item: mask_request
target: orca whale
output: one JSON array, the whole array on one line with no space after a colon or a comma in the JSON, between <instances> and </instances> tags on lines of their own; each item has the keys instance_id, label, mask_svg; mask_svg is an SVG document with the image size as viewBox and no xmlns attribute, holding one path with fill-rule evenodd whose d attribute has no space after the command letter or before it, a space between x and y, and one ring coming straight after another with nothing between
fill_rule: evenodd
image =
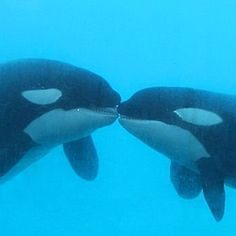
<instances>
[{"instance_id":1,"label":"orca whale","mask_svg":"<svg viewBox=\"0 0 236 236\"><path fill-rule=\"evenodd\" d=\"M236 168L236 96L182 87L154 87L141 90L136 93L129 99L119 105L118 112L120 115L119 122L127 131L155 150L166 156L171 160L170 173L171 180L178 194L184 198L195 198L202 190L207 203L215 219L219 222L224 216L225 196L224 183L235 188Z\"/></svg>"},{"instance_id":2,"label":"orca whale","mask_svg":"<svg viewBox=\"0 0 236 236\"><path fill-rule=\"evenodd\" d=\"M115 91L111 87L103 78L91 72L72 65L57 61L42 59L24 59L0 64L0 174L0 181L3 182L9 179L49 152L54 147L63 143L64 151L72 167L79 176L87 180L92 180L96 177L98 170L98 158L91 134L99 128L112 124L117 118L117 106L120 102L120 95Z\"/></svg>"}]
</instances>

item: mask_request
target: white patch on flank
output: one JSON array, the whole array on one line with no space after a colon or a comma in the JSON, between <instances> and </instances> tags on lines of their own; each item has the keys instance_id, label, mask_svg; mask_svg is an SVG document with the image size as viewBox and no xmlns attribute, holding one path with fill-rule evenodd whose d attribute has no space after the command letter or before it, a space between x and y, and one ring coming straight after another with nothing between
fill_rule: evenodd
<instances>
[{"instance_id":1,"label":"white patch on flank","mask_svg":"<svg viewBox=\"0 0 236 236\"><path fill-rule=\"evenodd\" d=\"M195 161L203 157L210 157L209 153L208 153L204 147L195 136L190 133L189 131L173 125L169 125L159 121L139 120L134 120L120 117L119 121L124 128L129 132L145 143L159 152L165 155L169 158L193 170L198 171L195 165Z\"/></svg>"},{"instance_id":2,"label":"white patch on flank","mask_svg":"<svg viewBox=\"0 0 236 236\"><path fill-rule=\"evenodd\" d=\"M36 104L41 105L46 105L54 103L62 96L62 92L58 89L52 88L50 89L30 90L22 92L22 96L25 98L29 101Z\"/></svg>"},{"instance_id":3,"label":"white patch on flank","mask_svg":"<svg viewBox=\"0 0 236 236\"><path fill-rule=\"evenodd\" d=\"M46 145L55 145L64 143L76 140L89 135L98 128L112 124L117 118L117 113L116 109L111 108L103 109L99 111L95 111L83 108L78 109L74 109L67 111L60 109L56 109L46 113L31 122L24 130L36 143Z\"/></svg>"},{"instance_id":4,"label":"white patch on flank","mask_svg":"<svg viewBox=\"0 0 236 236\"><path fill-rule=\"evenodd\" d=\"M174 111L180 118L189 123L196 124L194 125L208 126L215 125L223 122L223 119L218 115L213 112L201 109L195 108L181 108L183 109L178 109Z\"/></svg>"}]
</instances>

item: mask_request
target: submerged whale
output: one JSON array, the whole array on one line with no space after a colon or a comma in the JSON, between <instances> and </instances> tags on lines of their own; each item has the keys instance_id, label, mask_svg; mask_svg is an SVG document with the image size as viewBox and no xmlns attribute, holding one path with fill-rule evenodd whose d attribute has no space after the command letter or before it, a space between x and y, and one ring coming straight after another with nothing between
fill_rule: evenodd
<instances>
[{"instance_id":1,"label":"submerged whale","mask_svg":"<svg viewBox=\"0 0 236 236\"><path fill-rule=\"evenodd\" d=\"M38 159L46 154L54 147L63 143L65 153L72 167L78 175L87 180L92 180L96 177L98 170L98 159L96 151L91 135L96 129L112 124L117 118L117 113L116 108L120 101L120 95L110 87L110 85L101 77L93 73L62 62L40 59L25 59L1 64L0 65L0 171L0 181L5 181L12 177Z\"/></svg>"},{"instance_id":2,"label":"submerged whale","mask_svg":"<svg viewBox=\"0 0 236 236\"><path fill-rule=\"evenodd\" d=\"M137 92L128 100L120 104L117 111L121 114L119 121L126 130L151 147L168 157L171 161L170 173L171 180L178 194L185 198L195 198L202 190L207 203L213 215L217 221L221 220L224 214L225 196L224 183L235 187L236 171L236 96L217 93L207 91L188 88L164 87L154 87L145 89Z\"/></svg>"}]
</instances>

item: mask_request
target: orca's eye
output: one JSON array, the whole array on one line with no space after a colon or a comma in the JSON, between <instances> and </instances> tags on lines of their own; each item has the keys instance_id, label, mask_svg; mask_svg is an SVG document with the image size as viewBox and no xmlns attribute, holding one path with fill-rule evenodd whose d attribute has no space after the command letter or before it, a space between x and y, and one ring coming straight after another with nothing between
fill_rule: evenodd
<instances>
[{"instance_id":1,"label":"orca's eye","mask_svg":"<svg viewBox=\"0 0 236 236\"><path fill-rule=\"evenodd\" d=\"M52 88L48 89L32 90L29 90L22 92L22 96L26 99L32 103L39 105L48 105L54 103L62 96L62 92L58 89Z\"/></svg>"},{"instance_id":2,"label":"orca's eye","mask_svg":"<svg viewBox=\"0 0 236 236\"><path fill-rule=\"evenodd\" d=\"M181 108L174 111L183 121L194 124L195 125L203 126L207 126L216 125L223 122L223 119L217 114L211 111L206 110L197 108Z\"/></svg>"}]
</instances>

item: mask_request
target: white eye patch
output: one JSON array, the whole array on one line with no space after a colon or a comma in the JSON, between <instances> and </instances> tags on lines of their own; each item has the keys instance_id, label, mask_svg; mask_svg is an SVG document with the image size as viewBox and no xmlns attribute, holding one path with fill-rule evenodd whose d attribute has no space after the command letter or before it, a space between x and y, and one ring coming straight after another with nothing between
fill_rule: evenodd
<instances>
[{"instance_id":1,"label":"white eye patch","mask_svg":"<svg viewBox=\"0 0 236 236\"><path fill-rule=\"evenodd\" d=\"M58 89L52 88L50 89L30 90L29 90L22 92L22 96L29 101L35 104L40 105L46 105L54 103L62 96L62 92Z\"/></svg>"},{"instance_id":2,"label":"white eye patch","mask_svg":"<svg viewBox=\"0 0 236 236\"><path fill-rule=\"evenodd\" d=\"M213 112L201 109L195 108L182 108L174 111L181 119L189 123L190 123L201 126L209 126L218 124L223 122L223 120L220 116Z\"/></svg>"}]
</instances>

